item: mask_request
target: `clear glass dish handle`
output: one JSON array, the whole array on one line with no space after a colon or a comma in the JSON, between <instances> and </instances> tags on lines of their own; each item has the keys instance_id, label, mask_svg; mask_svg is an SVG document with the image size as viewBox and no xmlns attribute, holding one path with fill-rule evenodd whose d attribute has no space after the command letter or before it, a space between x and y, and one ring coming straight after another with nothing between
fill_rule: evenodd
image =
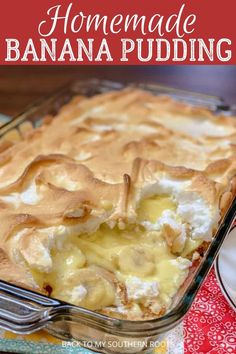
<instances>
[{"instance_id":1,"label":"clear glass dish handle","mask_svg":"<svg viewBox=\"0 0 236 354\"><path fill-rule=\"evenodd\" d=\"M40 295L4 282L0 280L0 327L6 330L9 330L16 333L23 334L31 333L40 329L44 328L47 324L55 315L61 309L68 307L63 303L57 300Z\"/></svg>"}]
</instances>

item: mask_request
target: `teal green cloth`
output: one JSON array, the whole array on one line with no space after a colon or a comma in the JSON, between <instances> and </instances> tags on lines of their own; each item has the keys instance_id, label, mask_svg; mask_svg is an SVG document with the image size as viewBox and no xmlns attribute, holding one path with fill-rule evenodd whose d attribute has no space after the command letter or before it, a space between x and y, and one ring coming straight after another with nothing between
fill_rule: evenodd
<instances>
[{"instance_id":1,"label":"teal green cloth","mask_svg":"<svg viewBox=\"0 0 236 354\"><path fill-rule=\"evenodd\" d=\"M90 354L95 353L87 349L79 347L80 346L69 346L70 342L68 342L68 344L65 348L61 345L57 345L42 343L37 343L32 341L16 340L4 339L0 339L0 351L2 351L20 354Z\"/></svg>"},{"instance_id":2,"label":"teal green cloth","mask_svg":"<svg viewBox=\"0 0 236 354\"><path fill-rule=\"evenodd\" d=\"M2 124L7 123L10 119L10 117L0 113L0 124Z\"/></svg>"}]
</instances>

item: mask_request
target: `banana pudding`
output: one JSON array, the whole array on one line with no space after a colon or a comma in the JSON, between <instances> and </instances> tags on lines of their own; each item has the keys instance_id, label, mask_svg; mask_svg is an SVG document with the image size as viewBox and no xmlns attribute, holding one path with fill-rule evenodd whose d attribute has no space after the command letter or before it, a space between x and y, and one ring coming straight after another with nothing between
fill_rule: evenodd
<instances>
[{"instance_id":1,"label":"banana pudding","mask_svg":"<svg viewBox=\"0 0 236 354\"><path fill-rule=\"evenodd\" d=\"M188 278L190 272L205 252L236 193L236 124L234 118L215 116L209 111L136 89L127 89L101 94L90 98L78 96L62 108L55 117L48 116L40 127L23 129L18 139L11 140L9 133L0 142L0 205L1 219L0 242L0 278L79 306L111 316L133 320L158 318L170 310L174 299Z\"/></svg>"}]
</instances>

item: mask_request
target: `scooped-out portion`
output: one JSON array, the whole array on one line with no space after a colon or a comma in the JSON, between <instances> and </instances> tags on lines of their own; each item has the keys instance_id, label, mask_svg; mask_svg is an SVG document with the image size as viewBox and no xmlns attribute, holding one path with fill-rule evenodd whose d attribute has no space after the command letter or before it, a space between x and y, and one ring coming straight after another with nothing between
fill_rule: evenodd
<instances>
[{"instance_id":1,"label":"scooped-out portion","mask_svg":"<svg viewBox=\"0 0 236 354\"><path fill-rule=\"evenodd\" d=\"M148 198L141 201L137 209L137 216L136 223L128 225L121 229L116 225L112 228L106 223L101 224L96 231L91 233L73 234L65 238L59 249L51 248L50 255L52 265L46 273L35 266L31 273L41 288L50 289L50 295L54 297L79 306L117 316L124 316L129 319L144 318L152 318L165 313L170 306L173 298L188 275L192 262L194 252L203 242L202 238L191 239L188 221L184 218L177 214L178 205L175 200L168 195L161 195ZM199 253L195 252L194 257L198 257Z\"/></svg>"}]
</instances>

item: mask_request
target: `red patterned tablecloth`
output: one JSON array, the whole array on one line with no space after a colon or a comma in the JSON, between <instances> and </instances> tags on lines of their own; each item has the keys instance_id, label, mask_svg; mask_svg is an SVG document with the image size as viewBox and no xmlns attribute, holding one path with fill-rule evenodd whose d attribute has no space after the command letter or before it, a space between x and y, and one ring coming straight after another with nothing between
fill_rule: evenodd
<instances>
[{"instance_id":1,"label":"red patterned tablecloth","mask_svg":"<svg viewBox=\"0 0 236 354\"><path fill-rule=\"evenodd\" d=\"M184 322L184 353L189 354L229 354L236 354L236 312L229 306L222 293L218 285L214 270L213 268L204 283L189 313Z\"/></svg>"}]
</instances>

